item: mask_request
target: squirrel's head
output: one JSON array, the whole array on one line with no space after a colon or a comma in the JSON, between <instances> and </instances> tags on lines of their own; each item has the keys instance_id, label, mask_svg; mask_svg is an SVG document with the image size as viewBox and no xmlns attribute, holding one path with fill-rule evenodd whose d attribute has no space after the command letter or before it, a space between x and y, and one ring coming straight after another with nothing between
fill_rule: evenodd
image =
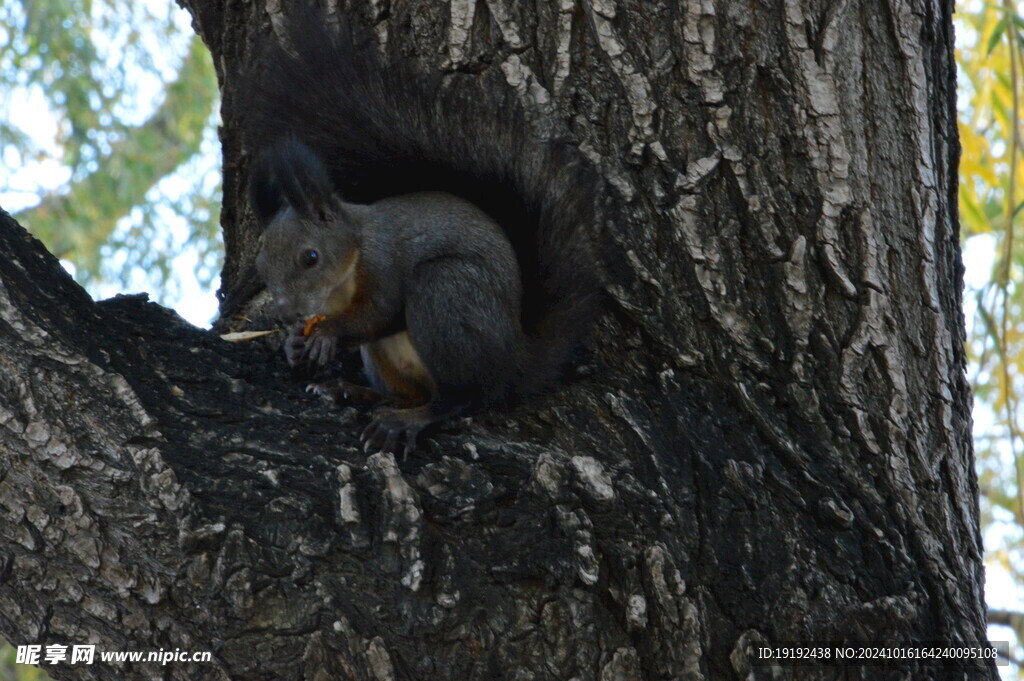
<instances>
[{"instance_id":1,"label":"squirrel's head","mask_svg":"<svg viewBox=\"0 0 1024 681\"><path fill-rule=\"evenodd\" d=\"M359 221L354 212L358 209L343 203L334 190L323 162L307 147L293 140L288 140L273 147L258 160L249 183L250 203L263 230L262 246L256 260L257 269L274 301L278 316L286 323L319 314L334 315L347 307L351 282L358 257Z\"/></svg>"}]
</instances>

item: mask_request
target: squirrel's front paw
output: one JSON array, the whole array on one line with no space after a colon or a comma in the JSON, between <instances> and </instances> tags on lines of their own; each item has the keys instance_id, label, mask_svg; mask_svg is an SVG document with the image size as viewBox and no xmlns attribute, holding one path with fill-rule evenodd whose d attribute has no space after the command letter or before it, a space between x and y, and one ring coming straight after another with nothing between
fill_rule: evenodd
<instances>
[{"instance_id":1,"label":"squirrel's front paw","mask_svg":"<svg viewBox=\"0 0 1024 681\"><path fill-rule=\"evenodd\" d=\"M333 336L327 334L316 328L309 337L305 338L304 349L299 361L307 362L319 367L323 367L330 363L337 356L338 346L337 339Z\"/></svg>"},{"instance_id":2,"label":"squirrel's front paw","mask_svg":"<svg viewBox=\"0 0 1024 681\"><path fill-rule=\"evenodd\" d=\"M285 355L289 366L294 368L303 362L303 357L306 351L307 338L303 332L304 328L304 324L300 322L288 329L288 335L285 341L284 346Z\"/></svg>"},{"instance_id":3,"label":"squirrel's front paw","mask_svg":"<svg viewBox=\"0 0 1024 681\"><path fill-rule=\"evenodd\" d=\"M332 403L377 404L390 398L375 390L339 378L334 380L310 384L306 387L306 391L315 394Z\"/></svg>"}]
</instances>

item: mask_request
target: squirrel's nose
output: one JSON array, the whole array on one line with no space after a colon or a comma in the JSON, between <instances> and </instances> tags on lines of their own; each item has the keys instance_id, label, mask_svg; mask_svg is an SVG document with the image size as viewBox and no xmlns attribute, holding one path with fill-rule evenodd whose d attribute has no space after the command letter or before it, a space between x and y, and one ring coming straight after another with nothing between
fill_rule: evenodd
<instances>
[{"instance_id":1,"label":"squirrel's nose","mask_svg":"<svg viewBox=\"0 0 1024 681\"><path fill-rule=\"evenodd\" d=\"M292 305L290 305L286 297L281 296L274 299L274 305L277 317L285 324L289 324L299 320L299 316Z\"/></svg>"}]
</instances>

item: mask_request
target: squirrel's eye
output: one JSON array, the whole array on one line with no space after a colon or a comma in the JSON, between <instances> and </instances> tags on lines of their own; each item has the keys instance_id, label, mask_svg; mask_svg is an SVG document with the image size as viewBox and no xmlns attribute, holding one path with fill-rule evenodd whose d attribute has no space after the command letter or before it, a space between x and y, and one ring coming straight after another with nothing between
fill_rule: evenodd
<instances>
[{"instance_id":1,"label":"squirrel's eye","mask_svg":"<svg viewBox=\"0 0 1024 681\"><path fill-rule=\"evenodd\" d=\"M315 249L308 249L301 254L300 261L303 267L310 268L314 266L318 263L319 255Z\"/></svg>"}]
</instances>

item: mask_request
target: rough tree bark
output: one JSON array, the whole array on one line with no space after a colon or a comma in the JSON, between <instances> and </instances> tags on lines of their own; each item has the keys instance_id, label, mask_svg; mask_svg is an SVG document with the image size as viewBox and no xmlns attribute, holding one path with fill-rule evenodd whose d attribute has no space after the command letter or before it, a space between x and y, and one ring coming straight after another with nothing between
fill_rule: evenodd
<instances>
[{"instance_id":1,"label":"rough tree bark","mask_svg":"<svg viewBox=\"0 0 1024 681\"><path fill-rule=\"evenodd\" d=\"M355 446L365 413L321 405L290 380L280 356L261 344L230 345L137 297L94 303L64 276L54 259L5 217L0 234L0 632L16 643L97 643L104 649L212 649L212 664L57 666L58 678L291 679L473 679L994 678L993 668L752 668L751 644L795 640L983 640L982 562L964 361L955 193L957 155L951 3L922 0L742 0L563 0L555 2L374 0L344 11L374 26L388 55L431 69L477 73L490 87L515 89L541 132L575 139L609 181L602 222L615 276L589 364L565 389L508 413L487 413L447 426L406 462ZM224 316L243 310L259 287L250 273L256 235L238 189L248 160L238 145L235 77L252 58L252 38L270 24L261 5L185 0L217 64L224 101Z\"/></svg>"}]
</instances>

